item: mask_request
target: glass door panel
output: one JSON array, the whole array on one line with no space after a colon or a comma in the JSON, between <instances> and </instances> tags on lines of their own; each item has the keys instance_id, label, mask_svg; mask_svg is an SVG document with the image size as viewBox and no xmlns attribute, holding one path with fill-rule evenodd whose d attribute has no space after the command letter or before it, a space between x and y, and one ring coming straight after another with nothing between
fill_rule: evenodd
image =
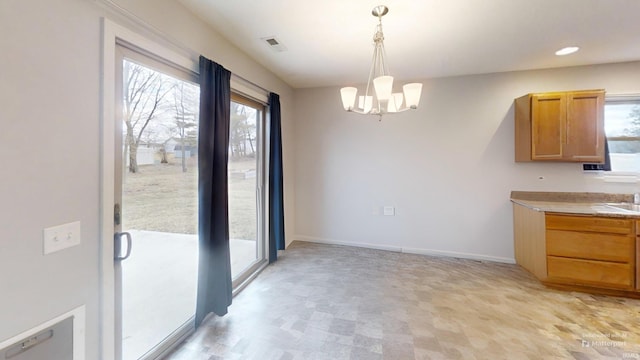
<instances>
[{"instance_id":1,"label":"glass door panel","mask_svg":"<svg viewBox=\"0 0 640 360\"><path fill-rule=\"evenodd\" d=\"M231 267L232 277L235 282L251 271L255 266L264 260L262 208L263 204L261 191L263 178L262 163L262 146L261 135L264 111L262 106L234 95L231 103L228 174L229 204L229 219Z\"/></svg>"},{"instance_id":2,"label":"glass door panel","mask_svg":"<svg viewBox=\"0 0 640 360\"><path fill-rule=\"evenodd\" d=\"M162 352L170 342L180 338L180 332L192 325L195 311L198 263L198 175L197 150L199 87L193 83L170 75L137 59L122 60L122 101L123 117L119 134L121 138L120 154L121 162L116 180L121 187L117 194L116 204L121 204L121 232L131 233L132 249L130 257L121 262L121 276L122 356L123 360L152 359Z\"/></svg>"}]
</instances>

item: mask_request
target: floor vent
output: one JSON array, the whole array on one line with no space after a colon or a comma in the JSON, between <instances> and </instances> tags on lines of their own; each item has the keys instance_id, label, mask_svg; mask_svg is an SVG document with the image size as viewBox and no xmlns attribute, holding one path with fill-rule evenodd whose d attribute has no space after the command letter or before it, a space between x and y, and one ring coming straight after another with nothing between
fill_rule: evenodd
<instances>
[{"instance_id":1,"label":"floor vent","mask_svg":"<svg viewBox=\"0 0 640 360\"><path fill-rule=\"evenodd\" d=\"M42 330L33 335L22 339L11 345L0 350L0 360L73 360L73 316L59 322L44 330Z\"/></svg>"}]
</instances>

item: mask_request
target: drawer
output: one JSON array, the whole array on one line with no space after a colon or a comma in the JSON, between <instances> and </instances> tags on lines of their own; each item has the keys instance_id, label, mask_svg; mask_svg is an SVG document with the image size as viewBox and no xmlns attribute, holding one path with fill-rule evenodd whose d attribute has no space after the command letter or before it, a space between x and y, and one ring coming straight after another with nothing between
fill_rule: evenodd
<instances>
[{"instance_id":1,"label":"drawer","mask_svg":"<svg viewBox=\"0 0 640 360\"><path fill-rule=\"evenodd\" d=\"M625 289L632 289L634 285L633 267L629 264L617 263L598 261L564 258L552 256L547 256L548 280L575 285L588 285L602 287Z\"/></svg>"},{"instance_id":2,"label":"drawer","mask_svg":"<svg viewBox=\"0 0 640 360\"><path fill-rule=\"evenodd\" d=\"M638 234L636 238L636 250L635 248L636 256L636 291L640 291L640 234ZM639 225L640 227L640 222L639 220L636 224L636 228L637 230Z\"/></svg>"},{"instance_id":3,"label":"drawer","mask_svg":"<svg viewBox=\"0 0 640 360\"><path fill-rule=\"evenodd\" d=\"M545 215L546 229L561 230L583 231L586 232L600 232L618 234L635 234L633 220L629 219L606 217L582 216L571 216L551 214Z\"/></svg>"},{"instance_id":4,"label":"drawer","mask_svg":"<svg viewBox=\"0 0 640 360\"><path fill-rule=\"evenodd\" d=\"M631 263L635 261L634 257L635 237L622 235L556 230L546 230L546 254L555 256L597 260L601 260L614 262Z\"/></svg>"}]
</instances>

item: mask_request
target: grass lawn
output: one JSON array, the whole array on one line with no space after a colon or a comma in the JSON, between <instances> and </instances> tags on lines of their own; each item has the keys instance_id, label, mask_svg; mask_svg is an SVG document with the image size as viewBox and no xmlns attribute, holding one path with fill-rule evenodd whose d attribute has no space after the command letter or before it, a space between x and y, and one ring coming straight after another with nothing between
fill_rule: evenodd
<instances>
[{"instance_id":1,"label":"grass lawn","mask_svg":"<svg viewBox=\"0 0 640 360\"><path fill-rule=\"evenodd\" d=\"M123 230L130 229L156 231L187 234L197 234L198 229L197 224L198 213L197 194L198 190L197 159L191 158L188 162L188 171L183 173L179 159L175 159L168 164L141 165L138 173L124 173L123 197ZM229 205L230 239L256 240L256 177L251 177L246 179L235 176L229 176ZM255 169L255 159L246 159L238 161L229 162L229 172L238 172L250 169Z\"/></svg>"}]
</instances>

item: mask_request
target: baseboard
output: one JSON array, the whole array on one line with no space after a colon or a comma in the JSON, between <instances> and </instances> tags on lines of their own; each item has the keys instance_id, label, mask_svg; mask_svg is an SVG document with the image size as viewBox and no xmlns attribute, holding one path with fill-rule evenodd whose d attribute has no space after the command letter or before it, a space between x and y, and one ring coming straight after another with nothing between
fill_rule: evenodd
<instances>
[{"instance_id":1,"label":"baseboard","mask_svg":"<svg viewBox=\"0 0 640 360\"><path fill-rule=\"evenodd\" d=\"M458 252L417 248L406 248L394 246L376 244L360 243L313 237L301 235L295 235L294 238L298 241L309 242L333 245L341 245L346 246L367 248L381 250L414 254L458 258L474 260L494 262L512 264L516 263L514 258L499 257L480 254Z\"/></svg>"},{"instance_id":2,"label":"baseboard","mask_svg":"<svg viewBox=\"0 0 640 360\"><path fill-rule=\"evenodd\" d=\"M359 247L373 249L389 251L396 252L402 252L402 248L400 247L391 246L375 244L362 243L348 242L330 239L319 238L311 237L307 236L297 235L294 241L296 240L300 241L318 243L333 245L339 245L355 247Z\"/></svg>"},{"instance_id":3,"label":"baseboard","mask_svg":"<svg viewBox=\"0 0 640 360\"><path fill-rule=\"evenodd\" d=\"M467 259L474 260L494 262L512 264L516 264L515 258L498 257L479 254L458 252L446 251L429 249L409 248L403 248L402 252L416 254L434 256L450 257Z\"/></svg>"}]
</instances>

